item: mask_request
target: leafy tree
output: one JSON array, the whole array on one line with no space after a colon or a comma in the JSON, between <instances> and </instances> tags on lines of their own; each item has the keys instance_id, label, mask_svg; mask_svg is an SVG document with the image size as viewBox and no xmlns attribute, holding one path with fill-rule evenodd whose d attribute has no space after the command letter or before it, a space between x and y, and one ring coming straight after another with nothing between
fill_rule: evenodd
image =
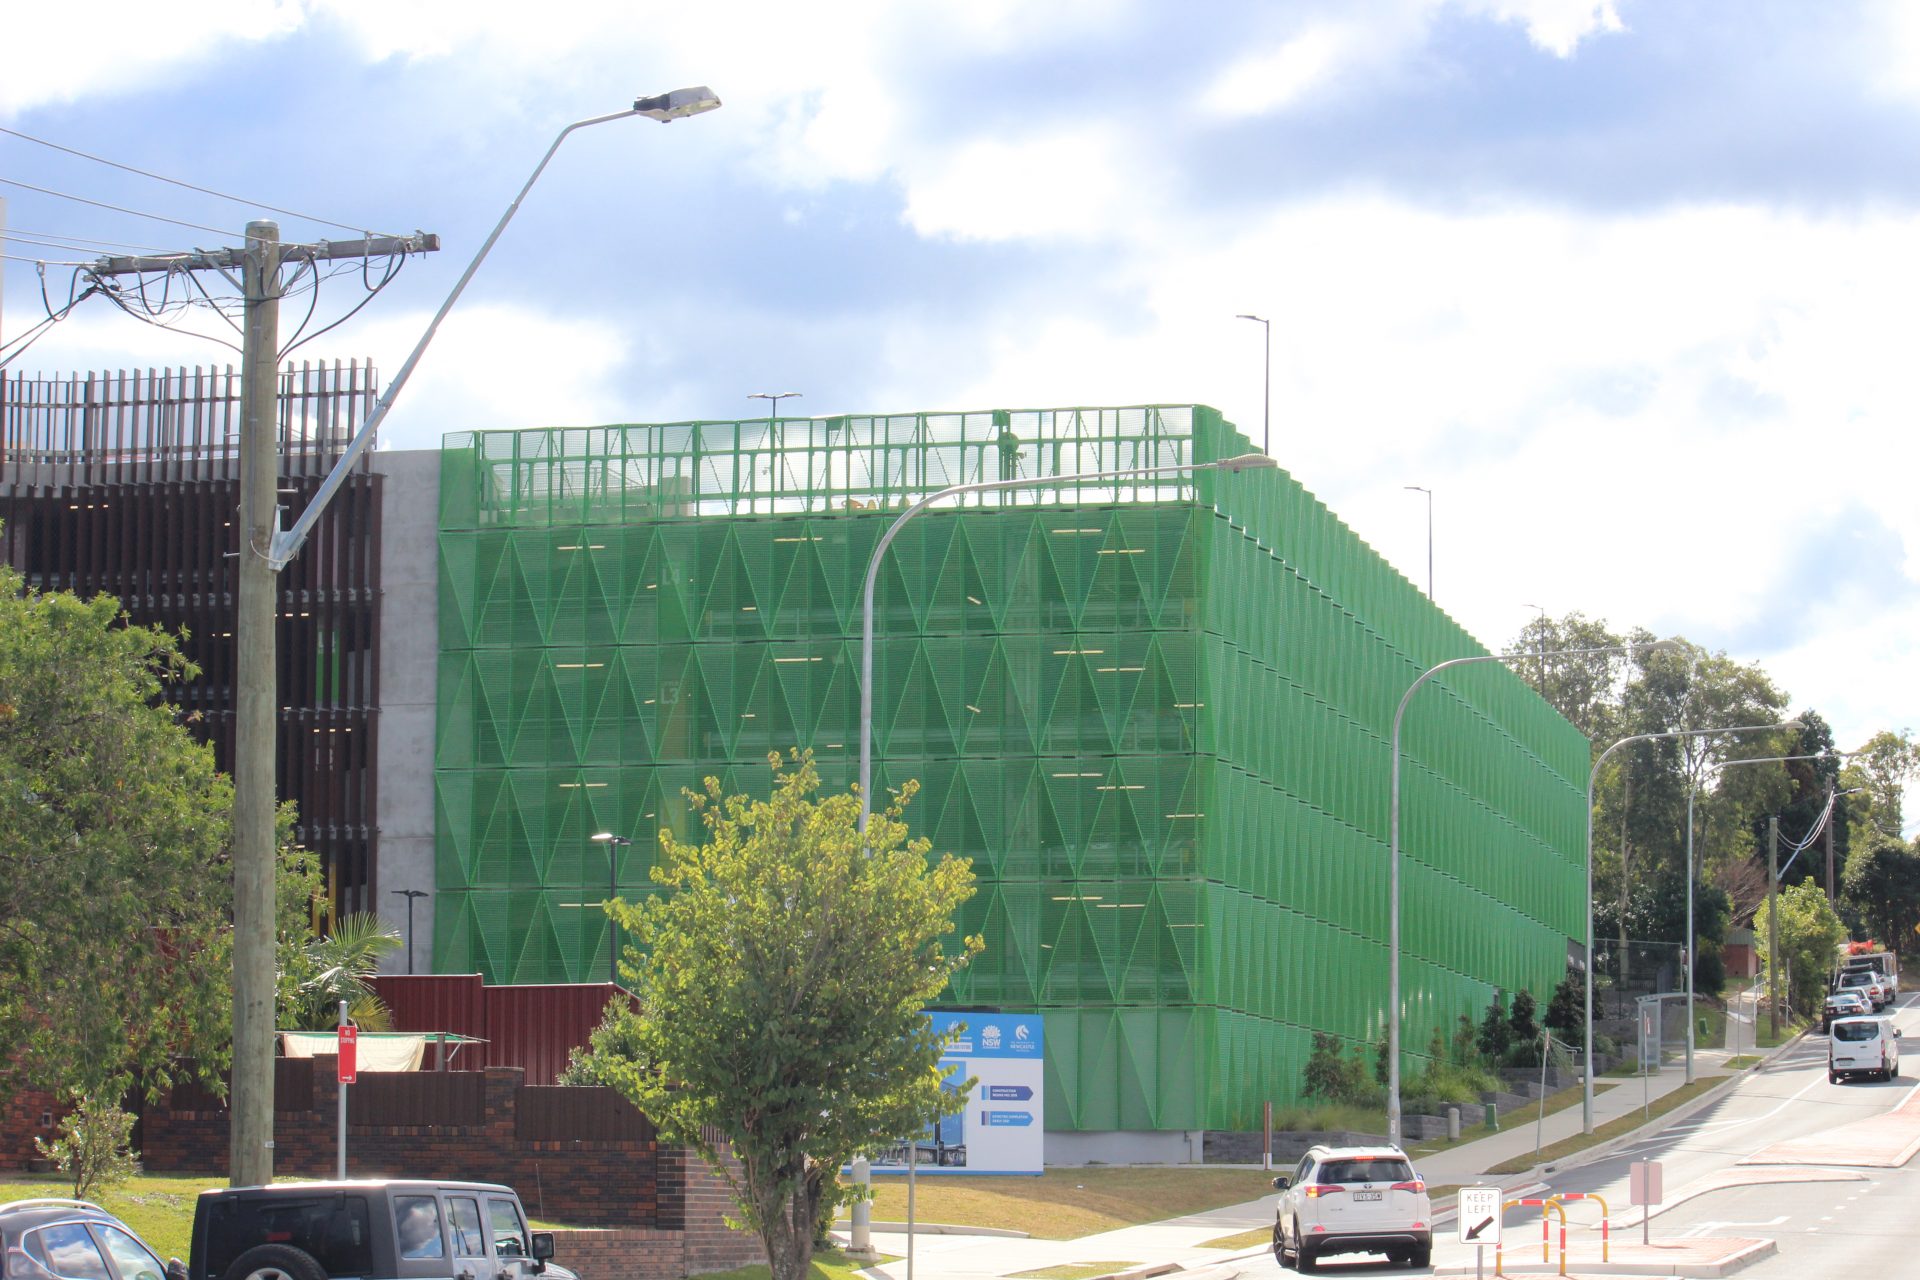
<instances>
[{"instance_id":1,"label":"leafy tree","mask_svg":"<svg viewBox=\"0 0 1920 1280\"><path fill-rule=\"evenodd\" d=\"M1823 890L1809 880L1782 887L1777 896L1781 980L1788 989L1783 992L1793 1008L1809 1012L1823 996L1839 945L1846 940L1845 928L1829 904ZM1768 934L1769 904L1763 902L1756 914L1755 937L1762 963L1769 959Z\"/></svg>"},{"instance_id":2,"label":"leafy tree","mask_svg":"<svg viewBox=\"0 0 1920 1280\"><path fill-rule=\"evenodd\" d=\"M94 1191L116 1187L138 1173L138 1153L131 1150L131 1133L136 1117L120 1108L115 1102L97 1097L81 1097L58 1127L58 1137L50 1143L36 1136L34 1143L37 1153L70 1178L74 1200L91 1200Z\"/></svg>"},{"instance_id":3,"label":"leafy tree","mask_svg":"<svg viewBox=\"0 0 1920 1280\"><path fill-rule=\"evenodd\" d=\"M1542 1038L1541 1027L1536 1019L1537 1003L1531 992L1523 988L1513 996L1508 1014L1508 1037L1507 1064L1514 1066L1538 1066Z\"/></svg>"},{"instance_id":4,"label":"leafy tree","mask_svg":"<svg viewBox=\"0 0 1920 1280\"><path fill-rule=\"evenodd\" d=\"M638 904L616 901L609 910L637 941L622 964L642 1007L628 1048L599 1054L603 1076L651 1117L665 1138L696 1148L727 1176L742 1221L761 1236L774 1280L803 1280L824 1219L837 1205L836 1171L860 1151L924 1130L929 1120L963 1106L962 1094L941 1088L941 1040L921 1013L983 944L979 938L952 939L955 913L974 892L970 863L946 855L929 863L929 841L910 837L904 815L918 784L908 782L872 817L864 839L857 829L858 796L850 793L815 797L821 785L810 752L786 760L771 756L775 782L769 799L724 795L716 778L686 795L707 829L705 844L686 844L664 830L654 879L669 891ZM712 1134L723 1136L739 1165L724 1162Z\"/></svg>"},{"instance_id":5,"label":"leafy tree","mask_svg":"<svg viewBox=\"0 0 1920 1280\"><path fill-rule=\"evenodd\" d=\"M344 999L353 1022L364 1030L387 1030L391 1016L370 985L383 957L402 947L400 933L374 914L352 914L337 920L326 934L307 938L302 945L281 947L278 986L279 1024L282 1029L325 1030L338 1026L339 1005Z\"/></svg>"},{"instance_id":6,"label":"leafy tree","mask_svg":"<svg viewBox=\"0 0 1920 1280\"><path fill-rule=\"evenodd\" d=\"M1502 991L1496 989L1483 1015L1476 1038L1476 1046L1481 1057L1490 1066L1499 1066L1503 1060L1511 1043L1510 1028Z\"/></svg>"},{"instance_id":7,"label":"leafy tree","mask_svg":"<svg viewBox=\"0 0 1920 1280\"><path fill-rule=\"evenodd\" d=\"M1840 776L1842 788L1861 788L1858 795L1847 797L1851 834L1856 841L1864 841L1873 830L1897 838L1903 830L1903 805L1905 784L1920 774L1920 745L1907 730L1898 732L1882 731L1874 735L1844 766Z\"/></svg>"},{"instance_id":8,"label":"leafy tree","mask_svg":"<svg viewBox=\"0 0 1920 1280\"><path fill-rule=\"evenodd\" d=\"M1509 651L1542 654L1539 658L1513 663L1513 670L1575 727L1591 740L1612 739L1611 727L1616 720L1626 661L1624 653L1587 653L1549 657L1570 650L1618 648L1625 642L1602 622L1574 612L1556 620L1543 615L1524 626Z\"/></svg>"},{"instance_id":9,"label":"leafy tree","mask_svg":"<svg viewBox=\"0 0 1920 1280\"><path fill-rule=\"evenodd\" d=\"M1895 946L1913 936L1914 923L1920 919L1920 851L1879 831L1872 831L1863 847L1855 849L1846 864L1842 887L1845 896L1855 907L1871 933Z\"/></svg>"},{"instance_id":10,"label":"leafy tree","mask_svg":"<svg viewBox=\"0 0 1920 1280\"><path fill-rule=\"evenodd\" d=\"M638 1011L629 1000L617 997L608 1004L601 1021L592 1032L587 1047L574 1049L565 1068L555 1080L561 1086L616 1086L616 1077L622 1068L619 1064L642 1064L646 1061L641 1044L641 1021Z\"/></svg>"},{"instance_id":11,"label":"leafy tree","mask_svg":"<svg viewBox=\"0 0 1920 1280\"><path fill-rule=\"evenodd\" d=\"M115 1098L137 1072L156 1091L169 1085L179 1058L194 1058L209 1075L223 1067L229 1054L230 973L228 836L232 786L214 767L211 749L193 739L177 709L161 700L164 685L196 674L168 632L127 624L115 600L27 589L18 573L0 563L0 903L0 1092L29 1085L91 1098Z\"/></svg>"},{"instance_id":12,"label":"leafy tree","mask_svg":"<svg viewBox=\"0 0 1920 1280\"><path fill-rule=\"evenodd\" d=\"M1561 1040L1584 1050L1586 1041L1585 996L1585 975L1570 968L1551 996L1544 1021L1547 1028Z\"/></svg>"},{"instance_id":13,"label":"leafy tree","mask_svg":"<svg viewBox=\"0 0 1920 1280\"><path fill-rule=\"evenodd\" d=\"M1826 753L1817 759L1788 761L1784 766L1793 787L1788 801L1774 812L1778 820L1782 879L1790 883L1819 878L1815 868L1824 866L1823 856L1817 856L1817 845L1792 858L1788 850L1808 837L1819 825L1833 791L1838 790L1839 758ZM1832 752L1835 746L1830 727L1818 713L1809 709L1798 715L1804 726L1786 754L1807 755ZM1844 814L1839 814L1834 833L1836 856L1843 867L1851 848ZM1754 818L1755 843L1766 857L1769 815L1761 814Z\"/></svg>"}]
</instances>

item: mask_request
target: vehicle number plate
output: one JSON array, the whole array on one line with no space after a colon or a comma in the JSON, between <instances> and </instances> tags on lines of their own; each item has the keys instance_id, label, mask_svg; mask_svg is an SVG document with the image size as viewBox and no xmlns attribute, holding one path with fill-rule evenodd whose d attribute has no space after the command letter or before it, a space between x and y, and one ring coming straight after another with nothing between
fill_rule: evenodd
<instances>
[{"instance_id":1,"label":"vehicle number plate","mask_svg":"<svg viewBox=\"0 0 1920 1280\"><path fill-rule=\"evenodd\" d=\"M1362 1190L1354 1193L1354 1199L1357 1201L1380 1201L1382 1198L1382 1192L1375 1190Z\"/></svg>"}]
</instances>

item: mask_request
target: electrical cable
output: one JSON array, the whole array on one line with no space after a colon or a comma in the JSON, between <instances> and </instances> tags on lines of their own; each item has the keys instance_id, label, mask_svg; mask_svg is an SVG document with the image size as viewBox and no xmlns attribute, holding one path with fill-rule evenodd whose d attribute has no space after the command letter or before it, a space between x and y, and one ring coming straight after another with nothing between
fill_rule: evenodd
<instances>
[{"instance_id":1,"label":"electrical cable","mask_svg":"<svg viewBox=\"0 0 1920 1280\"><path fill-rule=\"evenodd\" d=\"M23 255L0 253L0 259L25 263L45 265L82 267L92 265L88 262L68 260L55 260L29 257Z\"/></svg>"},{"instance_id":2,"label":"electrical cable","mask_svg":"<svg viewBox=\"0 0 1920 1280\"><path fill-rule=\"evenodd\" d=\"M111 160L30 135L0 125L0 132L33 143L127 172L246 206L367 235L373 234L364 227L340 222L235 196Z\"/></svg>"},{"instance_id":3,"label":"electrical cable","mask_svg":"<svg viewBox=\"0 0 1920 1280\"><path fill-rule=\"evenodd\" d=\"M181 220L115 205L38 186L15 179L0 177L0 183L108 210L197 230L208 231L227 238L240 238L230 230Z\"/></svg>"},{"instance_id":4,"label":"electrical cable","mask_svg":"<svg viewBox=\"0 0 1920 1280\"><path fill-rule=\"evenodd\" d=\"M138 250L149 253L165 252L157 246L120 242L58 232L44 232L22 228L14 228L10 230L0 230L0 239L18 235L62 238L86 245Z\"/></svg>"},{"instance_id":5,"label":"electrical cable","mask_svg":"<svg viewBox=\"0 0 1920 1280\"><path fill-rule=\"evenodd\" d=\"M278 355L282 360L301 343L313 341L349 320L374 299L399 273L409 255L404 252L389 256L389 266L381 281L376 285L366 284L365 259L362 260L363 287L367 289L366 296L341 316L302 339L299 330ZM315 295L318 292L316 280Z\"/></svg>"},{"instance_id":6,"label":"electrical cable","mask_svg":"<svg viewBox=\"0 0 1920 1280\"><path fill-rule=\"evenodd\" d=\"M0 241L66 250L85 253L94 251L89 245L50 239L39 238L30 233L10 232L0 231Z\"/></svg>"}]
</instances>

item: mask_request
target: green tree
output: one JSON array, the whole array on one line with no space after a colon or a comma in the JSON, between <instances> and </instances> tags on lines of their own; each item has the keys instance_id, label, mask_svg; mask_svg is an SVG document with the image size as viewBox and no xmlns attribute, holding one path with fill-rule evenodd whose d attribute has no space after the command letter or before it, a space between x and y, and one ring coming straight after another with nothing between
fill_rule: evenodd
<instances>
[{"instance_id":1,"label":"green tree","mask_svg":"<svg viewBox=\"0 0 1920 1280\"><path fill-rule=\"evenodd\" d=\"M1537 1004L1531 992L1524 988L1513 995L1508 1015L1508 1035L1507 1066L1538 1066L1542 1042L1541 1027L1536 1018Z\"/></svg>"},{"instance_id":2,"label":"green tree","mask_svg":"<svg viewBox=\"0 0 1920 1280\"><path fill-rule=\"evenodd\" d=\"M602 1065L606 1078L651 1117L665 1138L697 1148L727 1176L742 1220L763 1241L774 1280L803 1280L825 1216L837 1206L836 1172L858 1152L924 1130L929 1121L963 1106L962 1094L941 1090L941 1040L921 1012L983 944L978 937L954 938L954 915L974 892L970 863L946 855L930 862L928 840L910 837L904 815L918 784L907 782L872 817L864 839L857 829L858 797L850 792L815 798L821 784L810 753L795 753L786 763L773 755L774 785L769 799L724 795L716 778L686 795L707 829L704 844L684 844L664 830L654 879L669 891L638 904L615 902L610 911L638 942L622 964L642 1007L631 1047ZM728 1167L708 1135L723 1135L739 1165Z\"/></svg>"},{"instance_id":3,"label":"green tree","mask_svg":"<svg viewBox=\"0 0 1920 1280\"><path fill-rule=\"evenodd\" d=\"M154 1091L166 1086L183 1056L211 1074L225 1065L230 1038L228 826L232 787L162 695L165 686L196 674L171 635L159 629L128 625L115 600L27 589L16 571L0 563L0 903L0 1093L27 1085L91 1098L114 1098L137 1073Z\"/></svg>"},{"instance_id":4,"label":"green tree","mask_svg":"<svg viewBox=\"0 0 1920 1280\"><path fill-rule=\"evenodd\" d=\"M1511 1042L1510 1026L1502 992L1496 988L1482 1018L1476 1037L1476 1047L1483 1061L1490 1067L1497 1067L1502 1064Z\"/></svg>"},{"instance_id":5,"label":"green tree","mask_svg":"<svg viewBox=\"0 0 1920 1280\"><path fill-rule=\"evenodd\" d=\"M1920 745L1907 730L1877 732L1844 766L1840 775L1842 788L1860 788L1859 793L1846 799L1851 833L1856 841L1864 841L1872 830L1898 838L1903 830L1904 785L1920 774Z\"/></svg>"},{"instance_id":6,"label":"green tree","mask_svg":"<svg viewBox=\"0 0 1920 1280\"><path fill-rule=\"evenodd\" d=\"M646 1061L641 1043L641 1020L638 1011L630 1001L622 997L617 997L608 1004L601 1021L592 1032L587 1046L573 1050L566 1066L556 1079L556 1084L564 1086L615 1086L619 1072L637 1067Z\"/></svg>"},{"instance_id":7,"label":"green tree","mask_svg":"<svg viewBox=\"0 0 1920 1280\"><path fill-rule=\"evenodd\" d=\"M1863 845L1852 852L1845 866L1842 891L1870 932L1887 947L1900 947L1913 936L1914 923L1920 920L1920 850L1876 830L1871 832Z\"/></svg>"},{"instance_id":8,"label":"green tree","mask_svg":"<svg viewBox=\"0 0 1920 1280\"><path fill-rule=\"evenodd\" d=\"M33 1140L38 1155L53 1162L54 1166L71 1180L73 1199L89 1200L97 1190L114 1188L139 1173L138 1153L131 1149L131 1133L137 1117L121 1109L115 1102L93 1097L80 1097L59 1125L58 1136L52 1143L37 1137Z\"/></svg>"},{"instance_id":9,"label":"green tree","mask_svg":"<svg viewBox=\"0 0 1920 1280\"><path fill-rule=\"evenodd\" d=\"M1788 988L1783 993L1792 1008L1810 1012L1824 995L1839 945L1846 940L1846 929L1832 909L1822 889L1810 881L1783 886L1777 894L1781 981ZM1769 959L1768 933L1769 904L1763 902L1756 913L1755 933L1758 952L1764 965Z\"/></svg>"},{"instance_id":10,"label":"green tree","mask_svg":"<svg viewBox=\"0 0 1920 1280\"><path fill-rule=\"evenodd\" d=\"M1550 999L1544 1021L1547 1028L1561 1040L1583 1050L1586 1042L1585 993L1585 974L1570 968L1555 989Z\"/></svg>"}]
</instances>

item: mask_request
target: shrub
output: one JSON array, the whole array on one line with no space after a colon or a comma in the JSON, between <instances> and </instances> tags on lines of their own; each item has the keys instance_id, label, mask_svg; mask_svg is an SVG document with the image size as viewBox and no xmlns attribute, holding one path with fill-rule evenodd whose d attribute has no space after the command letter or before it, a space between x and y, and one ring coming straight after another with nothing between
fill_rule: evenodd
<instances>
[{"instance_id":1,"label":"shrub","mask_svg":"<svg viewBox=\"0 0 1920 1280\"><path fill-rule=\"evenodd\" d=\"M1511 1041L1511 1033L1502 992L1496 989L1483 1016L1475 1041L1480 1057L1484 1061L1497 1064L1504 1060Z\"/></svg>"},{"instance_id":2,"label":"shrub","mask_svg":"<svg viewBox=\"0 0 1920 1280\"><path fill-rule=\"evenodd\" d=\"M1585 1048L1585 1004L1584 975L1570 968L1550 999L1544 1023L1560 1040L1577 1048Z\"/></svg>"},{"instance_id":3,"label":"shrub","mask_svg":"<svg viewBox=\"0 0 1920 1280\"><path fill-rule=\"evenodd\" d=\"M1356 1105L1368 1105L1380 1099L1383 1091L1369 1080L1364 1047L1356 1044L1353 1056L1346 1055L1340 1037L1327 1033L1315 1032L1301 1090L1305 1096L1321 1098L1333 1103Z\"/></svg>"},{"instance_id":4,"label":"shrub","mask_svg":"<svg viewBox=\"0 0 1920 1280\"><path fill-rule=\"evenodd\" d=\"M52 1161L56 1168L71 1178L73 1199L89 1200L95 1191L120 1185L139 1172L138 1153L130 1149L130 1134L136 1118L116 1104L97 1097L82 1097L75 1109L58 1126L60 1136L50 1143L35 1137L37 1154Z\"/></svg>"}]
</instances>

